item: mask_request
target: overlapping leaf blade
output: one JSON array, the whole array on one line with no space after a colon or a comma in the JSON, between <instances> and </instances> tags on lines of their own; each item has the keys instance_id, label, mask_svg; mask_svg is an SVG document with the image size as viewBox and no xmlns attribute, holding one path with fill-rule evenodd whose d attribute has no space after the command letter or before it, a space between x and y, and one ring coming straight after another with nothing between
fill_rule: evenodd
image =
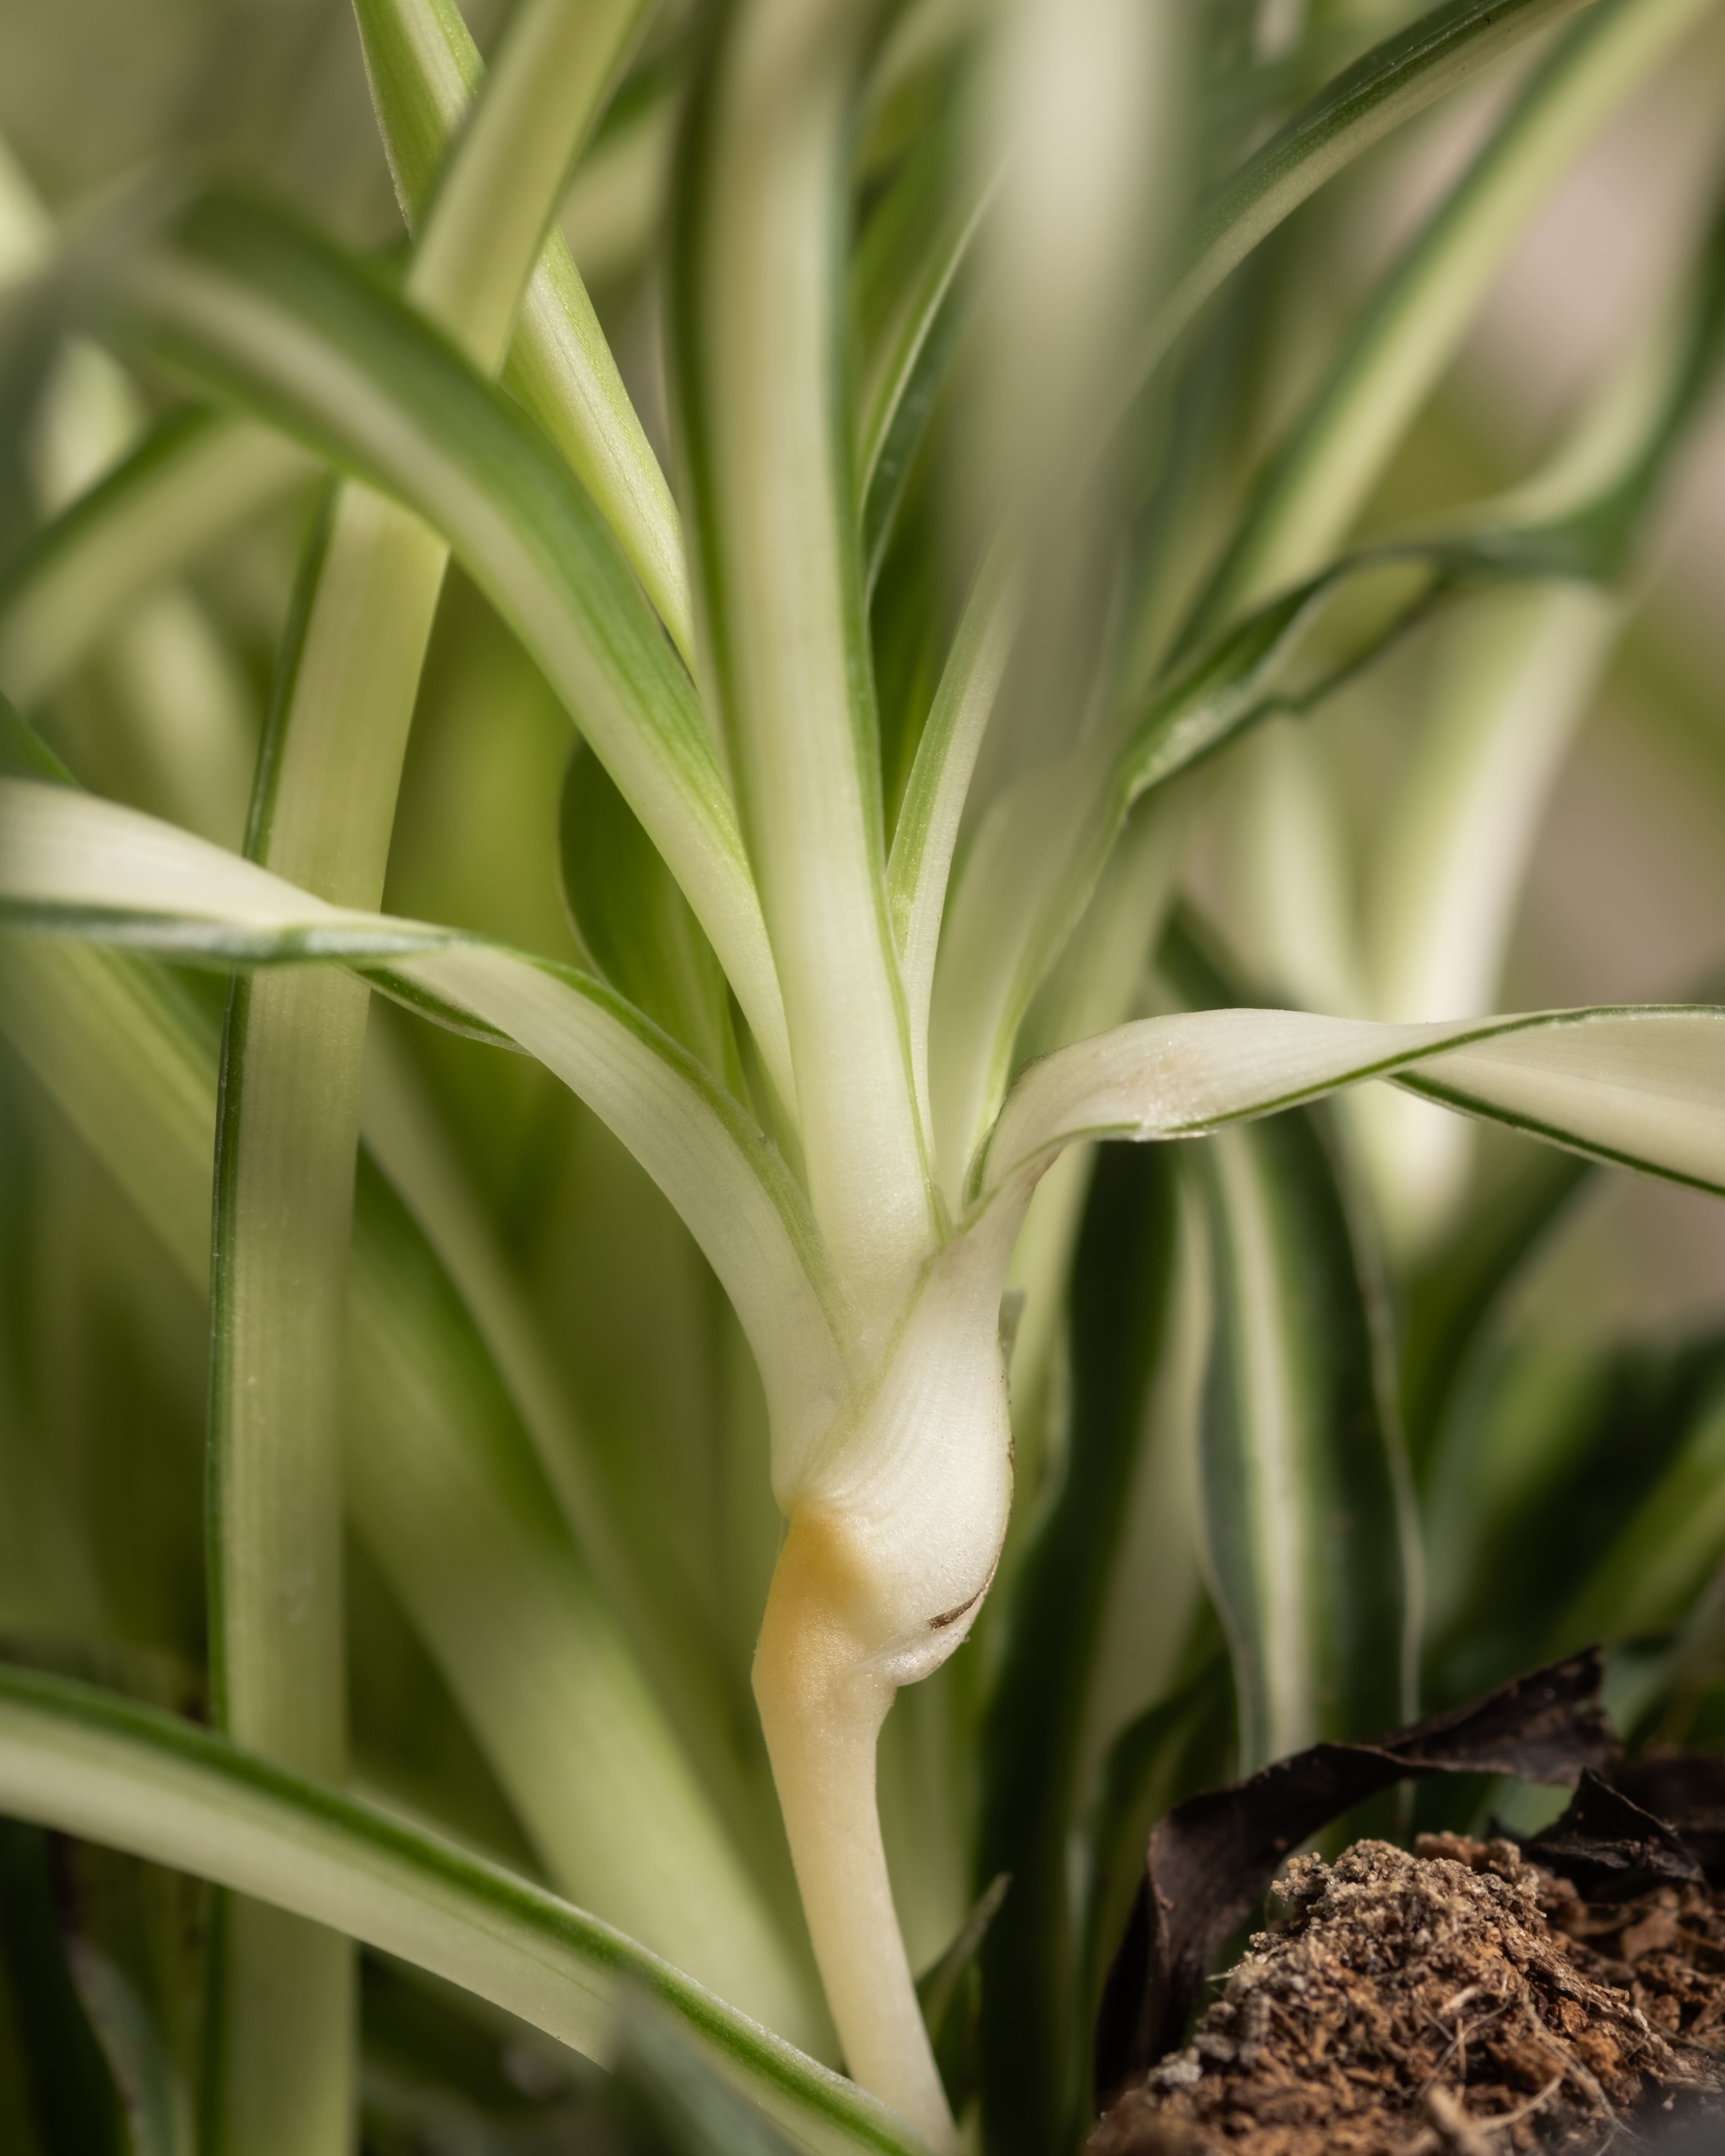
<instances>
[{"instance_id":1,"label":"overlapping leaf blade","mask_svg":"<svg viewBox=\"0 0 1725 2156\"><path fill-rule=\"evenodd\" d=\"M209 391L261 413L338 465L407 502L445 536L541 665L671 867L715 944L783 1096L793 1096L778 983L729 793L691 685L597 511L519 409L467 367L429 327L367 273L284 219L230 200L207 199L183 221L172 253L155 256L136 273L140 331L157 353Z\"/></svg>"},{"instance_id":2,"label":"overlapping leaf blade","mask_svg":"<svg viewBox=\"0 0 1725 2156\"><path fill-rule=\"evenodd\" d=\"M454 1009L537 1055L588 1100L668 1191L737 1303L777 1408L793 1430L831 1399L837 1378L834 1293L801 1194L751 1118L689 1056L603 984L444 930L326 906L247 862L154 820L61 788L0 779L0 904L13 921L228 966L333 957L384 963L388 981L437 1009Z\"/></svg>"},{"instance_id":3,"label":"overlapping leaf blade","mask_svg":"<svg viewBox=\"0 0 1725 2156\"><path fill-rule=\"evenodd\" d=\"M557 2039L603 2061L611 2056L619 1987L633 1983L668 2010L714 2065L811 2153L868 2149L916 2156L916 2144L879 2105L755 2025L621 1934L528 1882L351 1797L301 1780L191 1725L65 1680L0 1670L0 1803L15 1815L131 1851L331 1925L490 1999Z\"/></svg>"},{"instance_id":4,"label":"overlapping leaf blade","mask_svg":"<svg viewBox=\"0 0 1725 2156\"><path fill-rule=\"evenodd\" d=\"M433 1651L553 1876L603 1907L620 1891L634 1927L698 1964L703 1928L739 1992L755 1988L744 1969L763 1943L768 1983L757 2010L817 2030L752 1895L732 1871L735 1858L567 1539L511 1405L464 1311L397 1202L373 1174L358 1182L352 1285L349 1424L365 1441L350 1452L349 1501L358 1527ZM14 937L4 955L4 1024L16 1047L152 1229L175 1266L200 1289L206 1276L215 1091L213 1041L183 1003L136 959L111 952ZM656 1854L640 1863L637 1833Z\"/></svg>"}]
</instances>

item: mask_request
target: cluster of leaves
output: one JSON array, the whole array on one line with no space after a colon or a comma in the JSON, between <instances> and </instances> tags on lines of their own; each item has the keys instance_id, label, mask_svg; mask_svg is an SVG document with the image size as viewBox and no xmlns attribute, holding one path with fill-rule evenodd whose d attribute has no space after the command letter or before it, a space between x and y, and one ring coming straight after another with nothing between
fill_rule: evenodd
<instances>
[{"instance_id":1,"label":"cluster of leaves","mask_svg":"<svg viewBox=\"0 0 1725 2156\"><path fill-rule=\"evenodd\" d=\"M149 190L20 249L1 358L0 765L38 806L78 787L266 859L265 711L295 696L307 602L339 531L322 490L328 469L380 488L451 544L389 852L387 944L371 916L125 920L120 897L87 895L70 927L169 958L8 932L0 960L0 2148L183 2152L213 2140L211 2081L228 2041L206 1973L237 1901L195 1879L339 1927L366 1948L361 2102L368 2146L639 2150L909 2149L834 2060L749 1691L750 1657L777 1547L766 1403L745 1331L778 1284L738 1296L614 1132L649 1048L799 1204L727 798L678 656L694 647L669 506L593 441L656 432L676 238L697 228L705 42L716 10L652 13L591 136L497 390L413 311L376 203L383 168L301 172L294 214L251 198ZM1050 1173L1018 1254L1014 1525L975 1637L886 1726L880 1806L905 1933L955 2111L978 2103L990 2156L1075 2145L1090 2113L1091 2041L1151 1824L1180 1796L1322 1737L1365 1738L1596 1637L1616 1645L1619 1717L1645 1738L1707 1742L1725 1722L1725 1353L1717 1342L1554 1352L1524 1313L1525 1285L1618 1157L1718 1183L1657 1141L1589 1136L1435 1064L1426 1089L1585 1145L1477 1163L1464 1203L1405 1233L1370 1116L1296 1106L1197 1143L1076 1152ZM1420 416L1475 306L1548 186L1642 74L1702 23L1672 0L1313 6L1288 38L1264 30L1286 10L1201 10L1188 64L1198 116L1159 294L1119 398L1096 588L1047 640L1086 711L1053 779L1003 784L968 833L939 961L980 1045L935 1117L983 1132L1030 1055L1150 1013L1336 1003L1255 942L1237 836L1209 910L1170 903L1194 826L1229 835L1291 732L1344 698L1387 734L1394 670L1445 650L1505 733L1536 726L1494 652L1560 686L1553 764L1603 655L1673 459L1711 387L1725 289L1710 239L1544 484L1484 506L1407 479L1450 417ZM362 1121L342 1377L349 1535L347 1787L269 1763L203 1727L228 1651L205 1589L204 1398L222 1006L206 971L321 951L363 967L439 1027L377 1004ZM952 480L985 345L993 174L978 171L973 85L986 11L889 10L865 68L850 177L850 435L889 895L907 919L942 759L918 752L982 731L1004 657L985 562L968 601ZM1383 274L1289 416L1310 288L1339 243L1292 213L1383 136L1486 63L1546 35L1483 151ZM401 199L418 223L453 126L390 25L442 24L451 100L480 80L453 8L362 9L372 74ZM1494 973L1548 780L1470 767L1510 808L1425 788L1440 857L1455 833L1504 858L1478 968ZM531 955L535 999L480 994L460 954L504 944ZM609 422L583 433L560 403L557 334L579 346ZM510 1029L624 1102L607 1128ZM644 807L655 785L713 844L706 869ZM545 1044L552 988L612 1031ZM1475 1787L1422 1793L1435 1822L1509 1799ZM617 748L627 719L664 749L649 780ZM1718 1086L1677 1070L1717 1154ZM1353 1016L1418 1022L1387 990ZM1386 1064L1350 1046L1325 1084Z\"/></svg>"}]
</instances>

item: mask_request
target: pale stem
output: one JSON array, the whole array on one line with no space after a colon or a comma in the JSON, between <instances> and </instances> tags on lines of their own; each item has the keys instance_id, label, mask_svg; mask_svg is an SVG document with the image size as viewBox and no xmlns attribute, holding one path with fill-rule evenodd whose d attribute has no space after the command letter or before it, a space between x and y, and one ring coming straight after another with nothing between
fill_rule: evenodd
<instances>
[{"instance_id":1,"label":"pale stem","mask_svg":"<svg viewBox=\"0 0 1725 2156\"><path fill-rule=\"evenodd\" d=\"M956 2148L956 2134L922 2020L890 1887L876 1802L876 1740L896 1686L929 1676L966 1636L997 1564L1011 1503L1010 1442L999 1325L1000 1293L1023 1204L1008 1202L930 1261L885 1363L789 1471L776 1453L775 1488L789 1523L768 1598L754 1666L754 1686L817 1960L851 2073L906 2118L937 2152Z\"/></svg>"},{"instance_id":2,"label":"pale stem","mask_svg":"<svg viewBox=\"0 0 1725 2156\"><path fill-rule=\"evenodd\" d=\"M892 1899L875 1799L876 1742L896 1686L870 1662L865 1614L870 1594L841 1523L814 1507L794 1514L775 1570L753 1666L754 1688L816 1958L851 2075L896 2109L939 2156L957 2148L957 2133L931 2049Z\"/></svg>"}]
</instances>

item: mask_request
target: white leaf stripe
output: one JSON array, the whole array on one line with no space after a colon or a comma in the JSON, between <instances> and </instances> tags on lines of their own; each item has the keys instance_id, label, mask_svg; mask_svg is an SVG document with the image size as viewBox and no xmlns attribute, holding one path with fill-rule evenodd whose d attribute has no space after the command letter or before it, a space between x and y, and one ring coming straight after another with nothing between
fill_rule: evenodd
<instances>
[{"instance_id":1,"label":"white leaf stripe","mask_svg":"<svg viewBox=\"0 0 1725 2156\"><path fill-rule=\"evenodd\" d=\"M913 1064L925 1124L933 1128L928 1079L928 1030L936 964L954 852L972 774L1009 655L1015 621L1014 581L999 550L980 572L957 630L917 750L896 829L888 866L889 906L901 964Z\"/></svg>"},{"instance_id":2,"label":"white leaf stripe","mask_svg":"<svg viewBox=\"0 0 1725 2156\"><path fill-rule=\"evenodd\" d=\"M1140 1021L1061 1050L1029 1066L1007 1101L973 1184L983 1204L1013 1181L1034 1177L1060 1148L1081 1137L1166 1138L1193 1135L1299 1103L1371 1077L1402 1077L1476 1114L1527 1127L1574 1148L1725 1193L1725 1010L1698 1005L1578 1009L1441 1024L1393 1025L1287 1011L1217 1010Z\"/></svg>"},{"instance_id":3,"label":"white leaf stripe","mask_svg":"<svg viewBox=\"0 0 1725 2156\"><path fill-rule=\"evenodd\" d=\"M1211 1161L1215 1186L1211 1230L1224 1363L1212 1378L1205 1423L1219 1415L1230 1422L1235 1456L1226 1463L1243 1546L1218 1584L1246 1590L1220 1598L1239 1669L1250 1676L1241 1703L1245 1772L1308 1746L1317 1737L1314 1623L1308 1593L1315 1554L1310 1546L1310 1465L1299 1408L1302 1383L1273 1205L1260 1167L1240 1132L1218 1132ZM1204 1466L1214 1472L1217 1435L1206 1428ZM1218 1375L1227 1387L1230 1418L1216 1396Z\"/></svg>"},{"instance_id":4,"label":"white leaf stripe","mask_svg":"<svg viewBox=\"0 0 1725 2156\"><path fill-rule=\"evenodd\" d=\"M341 1931L481 1995L603 2064L611 2057L617 1998L626 1984L653 1994L721 2072L814 2156L872 2149L887 2156L920 2156L916 2143L880 2105L777 2038L620 1933L533 1884L347 1794L302 1780L189 1723L66 1680L0 1667L0 1806L13 1815L106 1844L252 1895Z\"/></svg>"},{"instance_id":5,"label":"white leaf stripe","mask_svg":"<svg viewBox=\"0 0 1725 2156\"><path fill-rule=\"evenodd\" d=\"M1358 1241L1347 1194L1318 1119L1297 1114L1217 1131L1188 1164L1208 1204L1215 1290L1200 1454L1214 1593L1235 1654L1243 1771L1250 1771L1314 1741L1367 1736L1412 1712L1410 1687L1417 1622L1417 1550L1383 1342L1374 1320L1371 1255Z\"/></svg>"},{"instance_id":6,"label":"white leaf stripe","mask_svg":"<svg viewBox=\"0 0 1725 2156\"><path fill-rule=\"evenodd\" d=\"M862 17L834 0L750 0L718 43L685 162L674 345L701 578L705 674L721 718L793 1040L801 1131L812 1202L841 1270L866 1300L895 1296L932 1245L935 1225L886 886L875 719L837 372L843 360L834 249L842 227L849 85Z\"/></svg>"}]
</instances>

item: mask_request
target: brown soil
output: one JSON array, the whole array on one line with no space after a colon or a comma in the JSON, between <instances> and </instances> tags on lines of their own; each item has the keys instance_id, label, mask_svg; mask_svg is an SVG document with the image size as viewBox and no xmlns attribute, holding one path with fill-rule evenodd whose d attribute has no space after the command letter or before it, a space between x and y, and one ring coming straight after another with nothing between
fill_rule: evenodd
<instances>
[{"instance_id":1,"label":"brown soil","mask_svg":"<svg viewBox=\"0 0 1725 2156\"><path fill-rule=\"evenodd\" d=\"M1373 1840L1355 1844L1332 1866L1311 1856L1293 1860L1276 1893L1291 1913L1284 1924L1255 1937L1185 2051L1164 2060L1105 2116L1089 2143L1090 2156L1496 2156L1539 2149L1579 2156L1625 2146L1676 2111L1724 2118L1725 1895L1697 1884L1665 1885L1614 1907L1584 1904L1574 1887L1527 1861L1512 1843L1422 1836L1417 1856Z\"/></svg>"}]
</instances>

